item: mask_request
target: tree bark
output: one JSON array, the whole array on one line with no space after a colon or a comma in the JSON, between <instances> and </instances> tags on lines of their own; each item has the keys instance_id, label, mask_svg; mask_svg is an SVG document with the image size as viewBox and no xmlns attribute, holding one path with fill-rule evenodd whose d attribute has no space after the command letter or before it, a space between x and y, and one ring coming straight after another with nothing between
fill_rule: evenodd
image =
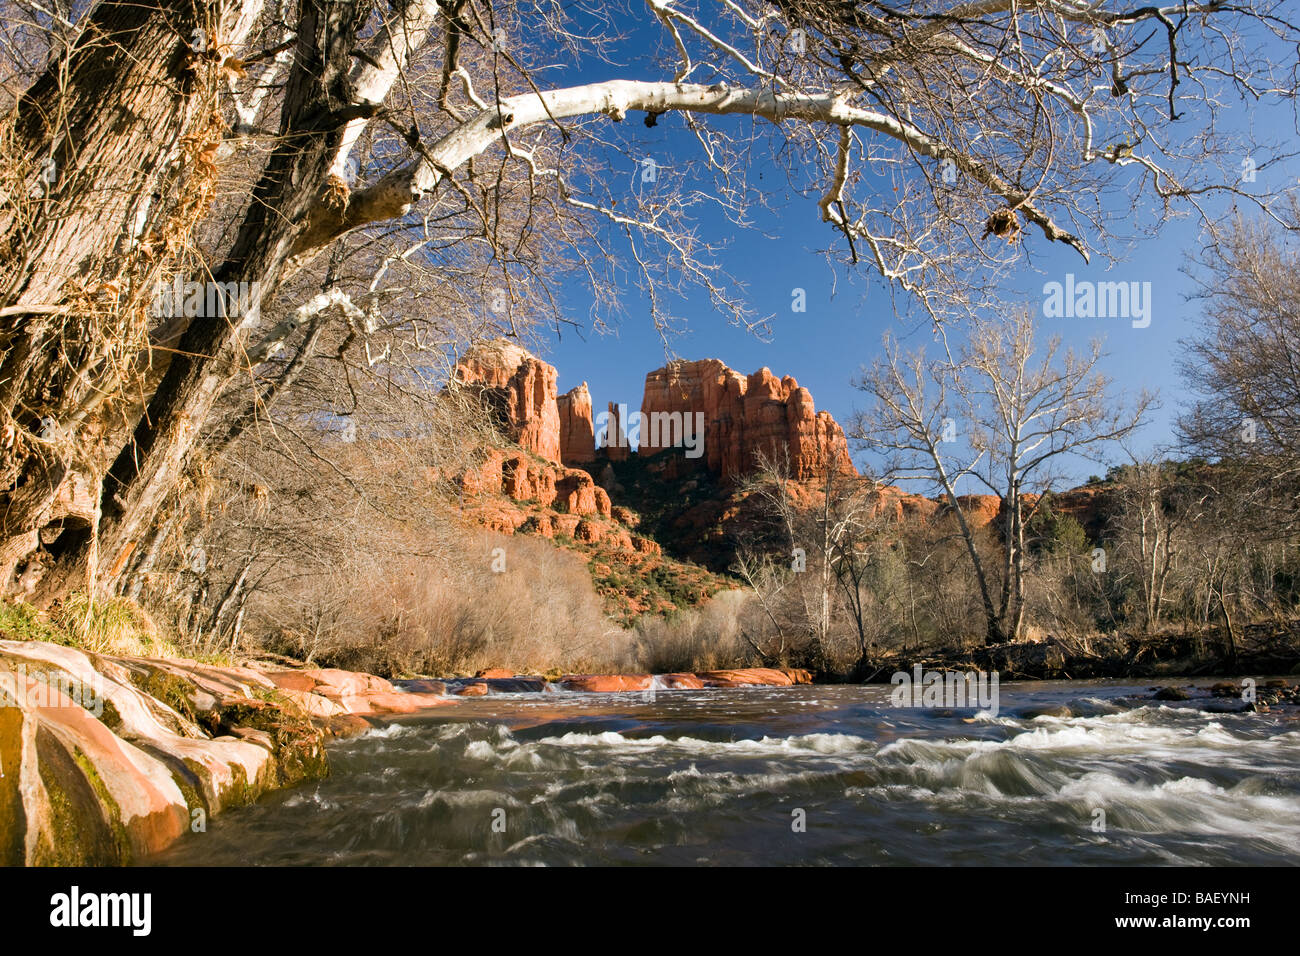
<instances>
[{"instance_id":1,"label":"tree bark","mask_svg":"<svg viewBox=\"0 0 1300 956\"><path fill-rule=\"evenodd\" d=\"M318 202L344 128L356 114L348 68L357 33L366 16L367 4L354 1L305 0L300 18L294 66L287 85L277 145L253 193L253 199L225 263L213 274L216 283L248 285L245 313L203 317L192 322L132 438L110 467L104 482L104 522L101 528L102 552L110 562L143 535L177 479L224 385L239 367L245 334L259 319L262 302L277 283L294 240L310 209ZM101 585L110 589L117 583L106 575Z\"/></svg>"},{"instance_id":2,"label":"tree bark","mask_svg":"<svg viewBox=\"0 0 1300 956\"><path fill-rule=\"evenodd\" d=\"M58 516L54 511L63 483L74 471L95 476L104 467L103 450L118 447L105 405L123 394L143 340L146 302L155 280L169 260L161 233L187 224L176 220L176 197L193 170L183 167L186 139L209 126L218 70L212 59L197 59L190 45L196 30L208 38L206 45L242 43L261 11L261 0L221 0L199 13L191 0L105 1L90 13L76 40L18 100L3 149L19 192L0 212L0 414L8 436L0 462L0 591L12 590L15 566L35 547L34 533Z\"/></svg>"}]
</instances>

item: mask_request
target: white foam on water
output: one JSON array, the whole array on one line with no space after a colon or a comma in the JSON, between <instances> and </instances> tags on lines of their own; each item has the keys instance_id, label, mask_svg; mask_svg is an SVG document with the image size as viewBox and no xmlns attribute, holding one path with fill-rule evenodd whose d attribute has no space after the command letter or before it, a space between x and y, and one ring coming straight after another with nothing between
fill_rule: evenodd
<instances>
[{"instance_id":1,"label":"white foam on water","mask_svg":"<svg viewBox=\"0 0 1300 956\"><path fill-rule=\"evenodd\" d=\"M340 804L325 797L315 790L308 791L300 790L294 790L285 799L283 804L287 807L310 807L314 809L327 811L341 809Z\"/></svg>"},{"instance_id":2,"label":"white foam on water","mask_svg":"<svg viewBox=\"0 0 1300 956\"><path fill-rule=\"evenodd\" d=\"M1300 795L1276 795L1267 776L1294 772L1300 764L1300 733L1290 732L1266 737L1234 732L1224 724L1222 716L1162 706L1091 717L1063 718L1040 717L1026 724L1027 729L1004 740L904 738L885 745L878 754L883 770L910 776L917 795L925 800L958 806L975 793L988 800L1041 810L1045 799L1063 822L1084 827L1095 808L1104 809L1112 832L1200 836L1258 841L1289 852L1300 852ZM1186 771L1187 766L1204 767L1207 774L1228 770L1247 775L1227 787ZM1163 767L1180 767L1183 775L1160 779ZM883 787L867 787L855 792L885 796Z\"/></svg>"},{"instance_id":3,"label":"white foam on water","mask_svg":"<svg viewBox=\"0 0 1300 956\"><path fill-rule=\"evenodd\" d=\"M1129 780L1104 772L1092 772L1070 781L1061 788L1060 797L1105 809L1111 828L1141 832L1173 832L1264 841L1300 854L1300 797L1258 793L1240 783L1228 789L1201 778L1184 776L1155 784Z\"/></svg>"},{"instance_id":4,"label":"white foam on water","mask_svg":"<svg viewBox=\"0 0 1300 956\"><path fill-rule=\"evenodd\" d=\"M465 756L470 759L487 760L494 759L497 754L497 748L487 741L473 741L466 747Z\"/></svg>"},{"instance_id":5,"label":"white foam on water","mask_svg":"<svg viewBox=\"0 0 1300 956\"><path fill-rule=\"evenodd\" d=\"M413 736L427 733L426 729L414 724L389 724L380 726L372 727L356 737L355 740L378 739L390 739Z\"/></svg>"},{"instance_id":6,"label":"white foam on water","mask_svg":"<svg viewBox=\"0 0 1300 956\"><path fill-rule=\"evenodd\" d=\"M875 742L854 735L822 733L787 737L768 737L730 741L712 741L687 736L674 738L657 735L646 737L627 737L615 731L596 733L571 732L559 737L543 738L537 744L573 748L602 748L632 752L674 750L718 755L737 754L773 755L807 753L832 754L872 752L876 747Z\"/></svg>"}]
</instances>

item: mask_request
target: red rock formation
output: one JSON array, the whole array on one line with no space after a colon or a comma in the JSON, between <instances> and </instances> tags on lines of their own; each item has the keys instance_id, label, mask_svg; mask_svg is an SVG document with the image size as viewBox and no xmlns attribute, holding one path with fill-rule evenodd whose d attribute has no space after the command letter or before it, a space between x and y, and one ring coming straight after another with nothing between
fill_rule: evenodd
<instances>
[{"instance_id":1,"label":"red rock formation","mask_svg":"<svg viewBox=\"0 0 1300 956\"><path fill-rule=\"evenodd\" d=\"M661 680L667 689L701 689L705 686L703 680L695 674L683 673L661 674Z\"/></svg>"},{"instance_id":2,"label":"red rock formation","mask_svg":"<svg viewBox=\"0 0 1300 956\"><path fill-rule=\"evenodd\" d=\"M585 381L582 385L557 398L559 423L560 461L567 466L591 462L595 457L595 448L592 401Z\"/></svg>"},{"instance_id":3,"label":"red rock formation","mask_svg":"<svg viewBox=\"0 0 1300 956\"><path fill-rule=\"evenodd\" d=\"M1057 514L1071 517L1078 521L1088 535L1095 540L1101 536L1106 523L1106 514L1103 506L1104 500L1102 489L1098 487L1085 486L1054 494L1051 499L1051 507Z\"/></svg>"},{"instance_id":4,"label":"red rock formation","mask_svg":"<svg viewBox=\"0 0 1300 956\"><path fill-rule=\"evenodd\" d=\"M984 528L993 523L998 517L1001 511L1001 499L993 495L959 495L957 500L972 530Z\"/></svg>"},{"instance_id":5,"label":"red rock formation","mask_svg":"<svg viewBox=\"0 0 1300 956\"><path fill-rule=\"evenodd\" d=\"M799 669L751 668L702 672L697 675L707 687L778 686L789 686L794 684L811 683L811 675L808 671Z\"/></svg>"},{"instance_id":6,"label":"red rock formation","mask_svg":"<svg viewBox=\"0 0 1300 956\"><path fill-rule=\"evenodd\" d=\"M483 464L467 469L459 477L458 482L464 495L475 496L503 494L517 502L534 502L542 507L554 507L575 515L598 515L608 519L611 515L611 502L607 492L596 485L587 471L541 462L525 454L510 454L498 449L489 449Z\"/></svg>"},{"instance_id":7,"label":"red rock formation","mask_svg":"<svg viewBox=\"0 0 1300 956\"><path fill-rule=\"evenodd\" d=\"M1095 538L1101 534L1105 521L1100 490L1092 487L1083 487L1055 493L1051 497L1051 507L1056 514L1071 517L1078 521L1090 537ZM958 498L972 529L985 528L1005 518L1001 499L994 495L965 495ZM1037 494L1024 494L1022 498L1022 507L1026 513L1037 504L1041 496ZM938 507L941 514L949 511L947 504L940 499Z\"/></svg>"},{"instance_id":8,"label":"red rock formation","mask_svg":"<svg viewBox=\"0 0 1300 956\"><path fill-rule=\"evenodd\" d=\"M766 367L745 378L715 358L692 362L676 361L647 375L641 411L640 454L653 454L670 446L696 413L703 413L704 426L703 460L709 470L724 479L737 478L755 467L760 454L780 458L788 447L792 477L800 481L814 480L822 474L825 463L844 474L855 474L842 429L827 412L816 412L811 394L789 376L778 380Z\"/></svg>"},{"instance_id":9,"label":"red rock formation","mask_svg":"<svg viewBox=\"0 0 1300 956\"><path fill-rule=\"evenodd\" d=\"M653 675L643 674L641 675L565 675L557 682L564 690L596 693L604 693L646 690L652 686Z\"/></svg>"},{"instance_id":10,"label":"red rock formation","mask_svg":"<svg viewBox=\"0 0 1300 956\"><path fill-rule=\"evenodd\" d=\"M124 865L145 859L190 830L196 807L214 815L277 788L321 777L327 772L323 733L360 732L381 721L455 703L444 681L407 681L400 687L374 675L334 669L260 670L255 666L222 666L181 658L113 657L40 641L0 641L0 838L5 861L37 865ZM542 691L542 682L533 680L526 689Z\"/></svg>"},{"instance_id":11,"label":"red rock formation","mask_svg":"<svg viewBox=\"0 0 1300 956\"><path fill-rule=\"evenodd\" d=\"M500 490L510 497L518 501L536 501L543 506L547 506L554 502L558 494L557 481L557 471L554 467L540 463L526 455L517 455L507 458L501 465L501 479Z\"/></svg>"},{"instance_id":12,"label":"red rock formation","mask_svg":"<svg viewBox=\"0 0 1300 956\"><path fill-rule=\"evenodd\" d=\"M454 377L462 384L478 384L497 393L502 401L508 436L525 449L553 461L561 461L560 419L557 401L556 368L532 356L527 350L504 339L497 339L470 350L457 364Z\"/></svg>"},{"instance_id":13,"label":"red rock formation","mask_svg":"<svg viewBox=\"0 0 1300 956\"><path fill-rule=\"evenodd\" d=\"M628 458L631 450L624 432L624 423L620 420L618 406L611 402L608 406L607 422L601 444L609 461L622 461Z\"/></svg>"}]
</instances>

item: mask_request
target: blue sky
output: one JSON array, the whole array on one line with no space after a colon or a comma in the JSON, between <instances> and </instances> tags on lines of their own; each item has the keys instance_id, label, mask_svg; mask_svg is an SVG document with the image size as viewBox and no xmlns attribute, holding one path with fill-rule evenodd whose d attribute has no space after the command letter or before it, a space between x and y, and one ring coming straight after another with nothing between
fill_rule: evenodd
<instances>
[{"instance_id":1,"label":"blue sky","mask_svg":"<svg viewBox=\"0 0 1300 956\"><path fill-rule=\"evenodd\" d=\"M866 398L851 386L854 375L880 353L881 336L888 328L913 347L932 342L927 321L897 319L888 290L869 269L833 271L822 252L837 236L820 219L815 201L793 193L780 170L755 149L753 174L771 170L773 215L755 215L755 229L738 230L721 215L704 214L698 221L702 235L728 244L718 261L747 285L746 296L756 313L774 315L767 340L729 324L699 295L674 304L674 312L686 317L687 331L669 338L669 355L649 318L649 306L635 288L624 290L626 315L614 331L604 334L565 327L545 338L544 357L558 367L561 392L587 381L597 412L612 400L639 408L645 374L674 356L688 359L717 358L744 374L765 366L778 375L792 375L812 392L817 405L845 424ZM1025 236L1034 263L1014 277L1006 299L1009 309L1027 304L1040 314L1043 283L1073 272L1077 279L1151 282L1153 298L1151 326L1137 330L1125 319L1040 319L1044 333L1060 333L1065 343L1085 349L1093 338L1102 337L1108 354L1103 367L1123 392L1158 391L1161 404L1133 445L1140 453L1172 440L1171 423L1186 395L1177 370L1179 339L1193 332L1200 305L1186 300L1193 283L1183 272L1185 253L1200 246L1200 223L1194 216L1169 221L1154 240L1142 240L1120 262L1088 266L1071 249L1050 243L1032 229ZM694 141L682 132L683 119L668 113L654 130L644 129L638 117L629 117L627 130L651 155L690 150ZM1273 140L1293 136L1289 110L1243 109L1239 127ZM630 55L631 69L587 68L577 72L584 82L619 75L662 76L647 65L649 52ZM563 290L569 316L581 325L588 320L592 296L576 281ZM1297 167L1275 164L1258 173L1258 190L1296 183ZM807 312L792 313L789 305L794 287L807 290ZM1079 461L1071 477L1078 482L1105 469ZM627 159L629 181L636 170Z\"/></svg>"}]
</instances>

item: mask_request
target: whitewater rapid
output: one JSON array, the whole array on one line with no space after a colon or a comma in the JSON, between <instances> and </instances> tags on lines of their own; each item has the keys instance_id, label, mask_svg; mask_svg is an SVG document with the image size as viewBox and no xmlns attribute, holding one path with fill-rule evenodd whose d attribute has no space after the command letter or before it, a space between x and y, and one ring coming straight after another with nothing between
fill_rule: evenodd
<instances>
[{"instance_id":1,"label":"whitewater rapid","mask_svg":"<svg viewBox=\"0 0 1300 956\"><path fill-rule=\"evenodd\" d=\"M1300 861L1300 715L1285 707L1268 714L1214 714L1137 699L1147 688L1101 681L1003 684L1000 713L893 708L883 687L806 687L604 695L510 695L473 702L452 713L391 725L332 747L333 777L222 817L159 861L192 864L574 864L645 863L1258 865ZM1068 707L1070 716L1015 717L1026 706Z\"/></svg>"}]
</instances>

